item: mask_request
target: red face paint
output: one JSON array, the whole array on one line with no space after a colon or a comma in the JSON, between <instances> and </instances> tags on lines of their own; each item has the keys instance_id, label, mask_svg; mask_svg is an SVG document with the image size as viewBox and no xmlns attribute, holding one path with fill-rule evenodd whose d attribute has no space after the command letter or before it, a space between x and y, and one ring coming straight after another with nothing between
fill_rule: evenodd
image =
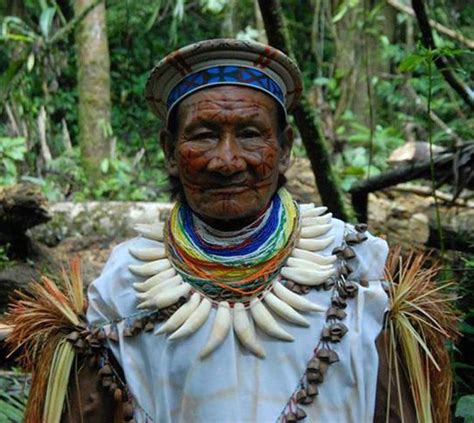
<instances>
[{"instance_id":1,"label":"red face paint","mask_svg":"<svg viewBox=\"0 0 474 423\"><path fill-rule=\"evenodd\" d=\"M213 226L234 228L248 223L266 207L277 188L279 174L283 169L287 160L289 145L281 146L278 139L277 104L269 95L251 88L232 86L220 86L199 91L183 100L178 109L178 131L176 145L172 149L187 202L194 212Z\"/></svg>"}]
</instances>

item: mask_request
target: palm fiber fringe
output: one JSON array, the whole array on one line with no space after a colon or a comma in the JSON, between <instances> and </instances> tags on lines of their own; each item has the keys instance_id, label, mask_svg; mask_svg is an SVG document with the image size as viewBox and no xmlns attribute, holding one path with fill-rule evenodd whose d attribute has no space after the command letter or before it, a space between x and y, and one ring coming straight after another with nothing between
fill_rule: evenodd
<instances>
[{"instance_id":1,"label":"palm fiber fringe","mask_svg":"<svg viewBox=\"0 0 474 423\"><path fill-rule=\"evenodd\" d=\"M441 268L437 263L426 266L431 260L427 255L412 253L402 259L399 248L393 250L387 262L385 278L390 282L389 296L391 301L388 323L390 332L390 378L395 377L395 386L400 387L399 377L401 371L405 371L409 379L418 421L425 423L445 423L450 421L450 411L452 388L452 376L450 358L446 343L455 341L459 335L458 328L458 315L453 307L456 298L452 294L452 283L439 284L436 279ZM404 369L400 369L397 364L397 354L401 354L401 361L404 365Z\"/></svg>"},{"instance_id":2,"label":"palm fiber fringe","mask_svg":"<svg viewBox=\"0 0 474 423\"><path fill-rule=\"evenodd\" d=\"M72 260L70 264L70 272L63 271L60 286L47 277L43 277L41 282L33 282L26 292L16 292L16 300L11 304L6 322L14 328L7 340L11 351L19 354L20 365L27 371L32 372L32 384L25 414L25 423L49 422L55 423L60 421L68 383L75 354L73 346L65 338L68 334L82 326L81 319L86 308L79 260Z\"/></svg>"}]
</instances>

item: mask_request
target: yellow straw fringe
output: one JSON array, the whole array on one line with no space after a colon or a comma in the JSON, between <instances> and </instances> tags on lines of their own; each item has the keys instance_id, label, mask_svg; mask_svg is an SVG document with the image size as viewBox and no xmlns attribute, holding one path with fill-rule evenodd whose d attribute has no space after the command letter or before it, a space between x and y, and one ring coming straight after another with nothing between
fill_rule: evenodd
<instances>
[{"instance_id":1,"label":"yellow straw fringe","mask_svg":"<svg viewBox=\"0 0 474 423\"><path fill-rule=\"evenodd\" d=\"M59 423L62 415L70 374L76 353L71 343L66 340L66 336L73 331L78 330L77 326L81 323L86 308L79 260L72 260L70 264L70 274L63 270L61 287L49 278L43 277L41 282L35 282L30 285L27 292L17 292L17 300L12 303L7 318L7 322L13 329L6 341L9 345L12 352L19 354L19 360L23 368L32 373L32 382L24 419L25 423L36 423L40 422Z\"/></svg>"},{"instance_id":2,"label":"yellow straw fringe","mask_svg":"<svg viewBox=\"0 0 474 423\"><path fill-rule=\"evenodd\" d=\"M57 345L53 359L49 376L48 387L45 400L43 416L43 421L53 423L60 422L64 404L73 362L76 354L71 343L66 340L62 340Z\"/></svg>"},{"instance_id":3,"label":"yellow straw fringe","mask_svg":"<svg viewBox=\"0 0 474 423\"><path fill-rule=\"evenodd\" d=\"M389 319L388 323L391 334L390 341L390 362L391 378L395 377L398 387L400 383L400 371L405 371L410 384L418 421L424 423L445 423L450 421L450 408L452 385L452 377L450 359L445 343L449 340L454 341L458 336L457 325L458 317L453 308L455 298L448 292L453 283L437 284L436 277L441 268L436 264L429 267L423 267L428 260L426 255L411 253L403 260L400 255L400 249L395 249L387 261L386 278L391 284L389 291L390 303ZM404 369L398 369L396 357L400 354Z\"/></svg>"}]
</instances>

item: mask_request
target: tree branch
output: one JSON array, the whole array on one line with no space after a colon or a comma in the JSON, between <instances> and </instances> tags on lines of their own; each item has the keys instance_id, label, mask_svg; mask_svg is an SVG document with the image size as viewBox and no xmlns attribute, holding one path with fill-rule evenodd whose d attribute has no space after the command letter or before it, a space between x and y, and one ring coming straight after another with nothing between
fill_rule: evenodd
<instances>
[{"instance_id":1,"label":"tree branch","mask_svg":"<svg viewBox=\"0 0 474 423\"><path fill-rule=\"evenodd\" d=\"M293 112L297 126L301 135L303 144L306 150L322 201L334 214L338 218L345 220L349 219L349 213L347 207L344 202L344 197L339 187L337 178L331 166L330 155L321 129L316 119L316 117L306 97L303 95L302 100L295 108ZM291 56L291 49L286 27L283 18L281 7L280 0L259 0L259 5L262 15L269 44L278 49Z\"/></svg>"},{"instance_id":2,"label":"tree branch","mask_svg":"<svg viewBox=\"0 0 474 423\"><path fill-rule=\"evenodd\" d=\"M466 46L471 49L474 49L474 41L466 37L462 34L452 29L447 27L432 19L429 19L429 23L431 27L453 39L458 41ZM411 16L416 18L415 12L412 8L401 3L396 0L387 0L388 4L397 10L405 13Z\"/></svg>"},{"instance_id":3,"label":"tree branch","mask_svg":"<svg viewBox=\"0 0 474 423\"><path fill-rule=\"evenodd\" d=\"M451 138L454 140L457 145L462 145L463 141L457 134L454 130L452 130L434 111L430 110L429 116L431 120ZM414 100L415 107L421 112L425 112L427 108L426 101L419 96L418 95L413 87L408 83L406 86L408 95Z\"/></svg>"},{"instance_id":4,"label":"tree branch","mask_svg":"<svg viewBox=\"0 0 474 423\"><path fill-rule=\"evenodd\" d=\"M443 56L439 55L435 57L434 62L436 66L443 76L446 81L460 96L469 107L474 111L474 91L464 84L450 68L447 59ZM417 19L420 30L422 34L422 41L425 48L435 50L436 46L426 12L423 0L412 0L413 9Z\"/></svg>"},{"instance_id":5,"label":"tree branch","mask_svg":"<svg viewBox=\"0 0 474 423\"><path fill-rule=\"evenodd\" d=\"M88 13L100 3L105 0L96 0L86 7L76 16L72 19L65 25L58 30L46 43L47 45L51 45L61 40L71 31L86 17Z\"/></svg>"},{"instance_id":6,"label":"tree branch","mask_svg":"<svg viewBox=\"0 0 474 423\"><path fill-rule=\"evenodd\" d=\"M369 193L377 191L402 183L418 179L431 179L431 164L430 160L424 160L416 163L401 167L353 184L349 192L351 193L353 206L360 221L367 222L367 201ZM458 194L461 187L455 186L459 184L464 188L474 189L474 180L472 171L474 164L474 143L466 143L461 146L449 151L439 154L434 157L434 163L437 185L439 186L447 182L454 185Z\"/></svg>"}]
</instances>

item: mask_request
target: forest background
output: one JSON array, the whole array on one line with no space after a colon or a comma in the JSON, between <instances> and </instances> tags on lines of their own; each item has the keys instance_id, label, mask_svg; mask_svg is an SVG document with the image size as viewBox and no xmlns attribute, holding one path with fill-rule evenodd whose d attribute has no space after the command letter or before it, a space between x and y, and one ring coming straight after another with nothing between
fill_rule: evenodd
<instances>
[{"instance_id":1,"label":"forest background","mask_svg":"<svg viewBox=\"0 0 474 423\"><path fill-rule=\"evenodd\" d=\"M301 111L291 120L298 134L293 155L306 161L315 174L322 200L339 216L355 220L348 191L390 170L392 162L416 163L425 147L423 159L431 161L430 176L416 185L437 193L436 199L451 195L452 202L462 197L467 205L473 164L474 104L473 84L474 66L474 2L457 0L288 0L278 1L230 0L100 0L5 0L0 3L0 191L24 182L36 186L51 204L66 201L169 201L163 155L156 138L161 124L148 109L143 96L145 82L153 65L174 48L207 38L229 37L275 43L292 53L303 73L306 94ZM456 381L453 408L460 417L474 419L474 363L469 353L474 347L474 284L471 276L474 269L473 245L470 240L454 260L446 251L438 208L438 253L444 264L443 278L455 278L459 309L463 312L460 329L464 336L459 346L452 345ZM0 403L8 419L20 421L26 393L20 388L16 371L6 370L0 381ZM435 154L440 151L460 151L464 164L462 177L447 179L445 188L435 171ZM9 244L0 238L0 266L5 269L13 260ZM267 34L269 16L275 13L284 18L285 26ZM397 148L414 145L420 148L409 157L393 155ZM420 10L431 21L420 20Z\"/></svg>"}]
</instances>

